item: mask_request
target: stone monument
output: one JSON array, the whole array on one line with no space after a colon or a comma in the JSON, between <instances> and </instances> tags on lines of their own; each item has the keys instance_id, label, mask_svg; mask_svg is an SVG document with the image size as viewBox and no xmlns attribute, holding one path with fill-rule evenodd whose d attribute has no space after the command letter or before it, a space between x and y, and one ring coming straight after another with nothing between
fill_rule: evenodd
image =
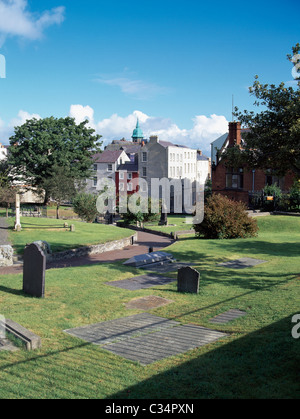
<instances>
[{"instance_id":1,"label":"stone monument","mask_svg":"<svg viewBox=\"0 0 300 419\"><path fill-rule=\"evenodd\" d=\"M178 269L177 284L177 288L178 292L189 293L194 293L198 294L199 292L200 273L196 270L188 266L189 267L185 267Z\"/></svg>"},{"instance_id":2,"label":"stone monument","mask_svg":"<svg viewBox=\"0 0 300 419\"><path fill-rule=\"evenodd\" d=\"M45 279L46 261L46 257L41 247L34 243L32 243L25 248L23 259L23 292L34 297L39 298L44 298L45 288Z\"/></svg>"}]
</instances>

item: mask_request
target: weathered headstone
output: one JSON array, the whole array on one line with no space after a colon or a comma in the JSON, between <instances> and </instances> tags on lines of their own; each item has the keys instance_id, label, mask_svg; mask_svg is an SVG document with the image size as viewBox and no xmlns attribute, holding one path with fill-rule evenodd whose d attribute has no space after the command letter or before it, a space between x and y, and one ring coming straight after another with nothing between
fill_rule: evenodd
<instances>
[{"instance_id":1,"label":"weathered headstone","mask_svg":"<svg viewBox=\"0 0 300 419\"><path fill-rule=\"evenodd\" d=\"M74 232L75 230L75 225L73 224L71 224L70 229L71 232Z\"/></svg>"},{"instance_id":2,"label":"weathered headstone","mask_svg":"<svg viewBox=\"0 0 300 419\"><path fill-rule=\"evenodd\" d=\"M167 212L166 207L162 205L161 211L161 215L159 223L159 225L168 225Z\"/></svg>"},{"instance_id":3,"label":"weathered headstone","mask_svg":"<svg viewBox=\"0 0 300 419\"><path fill-rule=\"evenodd\" d=\"M23 292L34 297L40 298L44 298L45 288L45 277L46 261L46 257L42 249L36 244L32 243L25 248L23 259L24 260L23 267Z\"/></svg>"},{"instance_id":4,"label":"weathered headstone","mask_svg":"<svg viewBox=\"0 0 300 419\"><path fill-rule=\"evenodd\" d=\"M13 264L13 256L14 252L12 247L9 245L1 245L0 248L0 266L12 266Z\"/></svg>"},{"instance_id":5,"label":"weathered headstone","mask_svg":"<svg viewBox=\"0 0 300 419\"><path fill-rule=\"evenodd\" d=\"M199 291L200 273L196 270L190 267L185 267L178 269L177 284L177 286L178 292L191 293L196 293L196 295Z\"/></svg>"}]
</instances>

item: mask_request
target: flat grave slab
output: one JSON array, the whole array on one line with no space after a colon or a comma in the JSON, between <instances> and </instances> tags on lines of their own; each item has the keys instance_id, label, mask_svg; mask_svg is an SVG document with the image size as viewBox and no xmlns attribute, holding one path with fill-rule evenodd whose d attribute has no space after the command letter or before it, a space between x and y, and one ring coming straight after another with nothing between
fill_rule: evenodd
<instances>
[{"instance_id":1,"label":"flat grave slab","mask_svg":"<svg viewBox=\"0 0 300 419\"><path fill-rule=\"evenodd\" d=\"M103 346L102 348L126 359L138 362L143 365L147 365L160 360L171 356L180 354L215 341L223 337L227 336L227 334L208 329L203 327L191 325L181 325L146 335L147 336L135 337L125 341L108 344Z\"/></svg>"},{"instance_id":2,"label":"flat grave slab","mask_svg":"<svg viewBox=\"0 0 300 419\"><path fill-rule=\"evenodd\" d=\"M255 259L246 257L245 258L241 258L239 259L221 263L220 263L216 266L222 266L233 269L242 269L255 266L264 263L268 262L264 260Z\"/></svg>"},{"instance_id":3,"label":"flat grave slab","mask_svg":"<svg viewBox=\"0 0 300 419\"><path fill-rule=\"evenodd\" d=\"M218 324L224 324L231 321L246 315L247 314L246 312L235 309L232 309L220 314L211 319L210 318L210 322Z\"/></svg>"},{"instance_id":4,"label":"flat grave slab","mask_svg":"<svg viewBox=\"0 0 300 419\"><path fill-rule=\"evenodd\" d=\"M104 322L94 324L82 327L64 330L67 333L88 342L98 345L103 345L111 342L129 339L137 335L144 335L159 330L170 328L180 324L178 322L163 318L147 313L143 313L135 315Z\"/></svg>"},{"instance_id":5,"label":"flat grave slab","mask_svg":"<svg viewBox=\"0 0 300 419\"><path fill-rule=\"evenodd\" d=\"M140 268L159 273L166 273L176 271L181 268L184 267L196 265L193 263L176 262L172 261L163 261L161 262L154 263L148 265L140 266Z\"/></svg>"},{"instance_id":6,"label":"flat grave slab","mask_svg":"<svg viewBox=\"0 0 300 419\"><path fill-rule=\"evenodd\" d=\"M123 263L126 266L140 267L141 266L150 264L163 261L172 260L173 258L174 257L170 254L165 252L159 251L155 251L157 252L153 252L140 255L137 255L129 259Z\"/></svg>"},{"instance_id":7,"label":"flat grave slab","mask_svg":"<svg viewBox=\"0 0 300 419\"><path fill-rule=\"evenodd\" d=\"M170 300L161 297L155 296L145 296L147 297L136 298L130 301L126 304L126 308L129 309L149 310L169 304L173 302L174 301Z\"/></svg>"},{"instance_id":8,"label":"flat grave slab","mask_svg":"<svg viewBox=\"0 0 300 419\"><path fill-rule=\"evenodd\" d=\"M113 281L107 282L104 284L116 287L133 291L136 290L144 289L159 285L164 285L176 281L176 279L162 276L153 273L149 273L151 274L142 275L127 279L117 281Z\"/></svg>"}]
</instances>

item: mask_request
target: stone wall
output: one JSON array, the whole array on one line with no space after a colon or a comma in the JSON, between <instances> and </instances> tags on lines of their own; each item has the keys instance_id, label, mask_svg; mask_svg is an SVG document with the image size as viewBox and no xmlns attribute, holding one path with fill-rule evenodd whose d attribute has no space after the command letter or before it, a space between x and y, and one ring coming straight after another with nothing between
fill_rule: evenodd
<instances>
[{"instance_id":1,"label":"stone wall","mask_svg":"<svg viewBox=\"0 0 300 419\"><path fill-rule=\"evenodd\" d=\"M115 250L120 250L124 248L133 244L137 239L137 233L129 237L122 239L108 242L101 244L94 245L82 247L52 254L48 259L50 261L54 261L66 259L69 259L73 257L82 257L90 255L102 253Z\"/></svg>"}]
</instances>

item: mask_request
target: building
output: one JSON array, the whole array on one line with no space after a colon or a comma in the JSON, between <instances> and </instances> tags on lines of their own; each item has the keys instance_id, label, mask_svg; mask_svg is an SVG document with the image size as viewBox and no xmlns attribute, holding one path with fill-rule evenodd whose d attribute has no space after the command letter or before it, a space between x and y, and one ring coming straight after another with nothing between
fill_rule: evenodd
<instances>
[{"instance_id":1,"label":"building","mask_svg":"<svg viewBox=\"0 0 300 419\"><path fill-rule=\"evenodd\" d=\"M147 192L151 197L151 184L153 179L165 179L179 181L180 189L181 193L184 185L186 191L193 195L192 201L195 202L196 192L196 181L203 186L210 175L210 159L202 154L200 150L196 150L183 145L178 145L171 142L161 140L156 136L151 136L149 140L145 139L138 120L137 121L136 127L133 131L132 142L124 139L119 140L115 140L110 144L106 146L104 152L93 156L93 163L94 175L92 179L87 180L87 191L94 193L100 193L99 180L103 178L109 178L114 180L116 184L116 192L117 196L123 192L127 192L129 195L138 191L140 186L142 191ZM172 188L171 201L174 205L175 193ZM186 179L190 181L189 185L183 182Z\"/></svg>"},{"instance_id":2,"label":"building","mask_svg":"<svg viewBox=\"0 0 300 419\"><path fill-rule=\"evenodd\" d=\"M104 178L109 179L116 181L116 173L120 165L130 161L130 159L127 155L124 150L105 150L101 153L93 154L93 176L86 181L86 188L87 192L92 193L99 193L101 189L99 181Z\"/></svg>"},{"instance_id":3,"label":"building","mask_svg":"<svg viewBox=\"0 0 300 419\"><path fill-rule=\"evenodd\" d=\"M211 144L212 150L215 150L212 154L212 192L224 195L231 199L243 202L247 205L249 204L249 196L251 192L260 191L267 185L277 184L283 191L289 190L293 183L294 177L292 173L288 173L285 177L281 178L272 175L271 171L258 169L254 170L245 166L236 168L230 167L226 164L226 160L222 158L223 152L229 147L238 146L243 147L243 135L247 130L241 128L240 122L230 122L228 133L220 137Z\"/></svg>"}]
</instances>

